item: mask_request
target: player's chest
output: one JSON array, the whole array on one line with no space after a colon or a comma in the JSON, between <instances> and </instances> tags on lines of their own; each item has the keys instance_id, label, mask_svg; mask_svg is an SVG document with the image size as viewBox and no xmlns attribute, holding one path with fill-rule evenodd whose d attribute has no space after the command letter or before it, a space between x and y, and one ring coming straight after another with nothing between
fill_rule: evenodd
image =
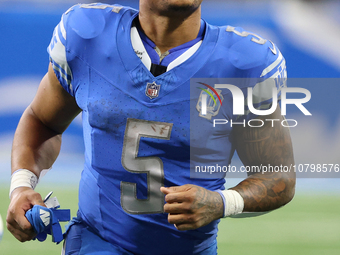
<instances>
[{"instance_id":1,"label":"player's chest","mask_svg":"<svg viewBox=\"0 0 340 255\"><path fill-rule=\"evenodd\" d=\"M190 120L190 94L188 89L184 89L187 84L177 87L164 79L155 81L151 79L145 78L139 80L133 79L127 72L117 72L114 74L110 74L110 79L91 69L88 81L87 83L85 78L83 86L87 87L82 94L77 97L79 104L83 105L83 110L87 112L88 123L94 129L116 132L117 129L124 129L128 119L135 119L149 121L171 123L175 129L181 132L184 136L188 136L188 132Z\"/></svg>"}]
</instances>

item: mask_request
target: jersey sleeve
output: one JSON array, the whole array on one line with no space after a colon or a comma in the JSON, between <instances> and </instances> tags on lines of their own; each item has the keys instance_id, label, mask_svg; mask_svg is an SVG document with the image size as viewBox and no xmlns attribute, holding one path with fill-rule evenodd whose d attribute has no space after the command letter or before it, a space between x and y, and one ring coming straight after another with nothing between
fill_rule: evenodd
<instances>
[{"instance_id":1,"label":"jersey sleeve","mask_svg":"<svg viewBox=\"0 0 340 255\"><path fill-rule=\"evenodd\" d=\"M84 76L88 75L86 69L88 65L96 56L96 51L104 40L108 41L105 35L105 29L108 29L108 21L116 25L119 20L119 16L125 11L119 11L124 8L119 5L112 5L97 3L91 4L78 4L73 6L63 14L61 20L54 30L52 38L47 50L55 73L60 83L68 93L75 97L79 90L80 86L84 86L82 80Z\"/></svg>"},{"instance_id":2,"label":"jersey sleeve","mask_svg":"<svg viewBox=\"0 0 340 255\"><path fill-rule=\"evenodd\" d=\"M73 80L72 71L67 60L67 49L66 51L67 43L67 33L65 28L66 26L66 19L67 19L64 13L61 20L57 26L55 27L51 41L47 49L50 57L50 61L53 67L53 69L60 83L67 92L73 96L74 96L74 93L72 85L72 78Z\"/></svg>"},{"instance_id":3,"label":"jersey sleeve","mask_svg":"<svg viewBox=\"0 0 340 255\"><path fill-rule=\"evenodd\" d=\"M244 115L236 115L235 119L246 119L248 120L257 115L266 115L265 112L269 113L272 108L273 110L280 99L281 89L286 86L287 76L285 59L276 45L269 40L265 39L254 33L246 31L240 27L226 26L226 42L229 52L229 61L237 71L236 76L241 78L238 85L244 94Z\"/></svg>"},{"instance_id":4,"label":"jersey sleeve","mask_svg":"<svg viewBox=\"0 0 340 255\"><path fill-rule=\"evenodd\" d=\"M269 116L270 109L274 108L280 102L282 88L286 87L287 79L286 62L282 54L276 45L271 42L272 41L268 41L262 46L267 47L267 54L266 61L261 65L260 74L256 79L256 83L250 82L256 85L250 87L253 89L245 91L246 98L245 99L245 118L248 120L258 115L259 114L253 113L257 110L262 111L263 115L267 111ZM251 96L249 93L252 92Z\"/></svg>"}]
</instances>

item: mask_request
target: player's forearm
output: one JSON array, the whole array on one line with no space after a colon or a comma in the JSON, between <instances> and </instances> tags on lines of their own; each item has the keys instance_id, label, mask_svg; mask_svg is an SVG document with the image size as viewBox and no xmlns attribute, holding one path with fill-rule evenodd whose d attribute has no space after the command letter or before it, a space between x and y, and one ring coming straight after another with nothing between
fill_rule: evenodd
<instances>
[{"instance_id":1,"label":"player's forearm","mask_svg":"<svg viewBox=\"0 0 340 255\"><path fill-rule=\"evenodd\" d=\"M43 124L35 115L31 108L29 106L25 111L19 123L14 137L12 151L12 155L11 159L12 163L12 173L18 169L27 169L35 173L39 177L41 170L50 168L56 159L59 153L61 144L61 135L52 130Z\"/></svg>"},{"instance_id":2,"label":"player's forearm","mask_svg":"<svg viewBox=\"0 0 340 255\"><path fill-rule=\"evenodd\" d=\"M290 173L277 173L273 172L271 173L264 173L266 174L259 173L253 174L233 188L231 189L238 191L244 200L244 212L260 212L273 210L278 208L286 204L293 198L295 189L295 175Z\"/></svg>"},{"instance_id":3,"label":"player's forearm","mask_svg":"<svg viewBox=\"0 0 340 255\"><path fill-rule=\"evenodd\" d=\"M240 157L244 164L248 166L257 166L258 172L248 173L249 177L233 188L240 193L244 200L244 207L243 211L248 212L261 212L275 209L288 203L293 198L295 191L295 175L294 171L288 172L294 163L293 149L288 129L278 128L267 129L265 130L252 131L251 133L243 133L246 137L242 136L243 144L238 150ZM263 172L262 166L272 166L267 172ZM272 169L281 169L278 171Z\"/></svg>"},{"instance_id":4,"label":"player's forearm","mask_svg":"<svg viewBox=\"0 0 340 255\"><path fill-rule=\"evenodd\" d=\"M248 173L249 177L233 188L240 193L244 200L244 211L249 212L269 211L277 208L287 203L293 198L295 190L295 172L288 172L294 163L293 149L289 129L276 123L274 126L268 124L260 128L239 128L235 130L236 140L236 148L242 162L247 166L257 166L257 171L253 173ZM282 120L285 118L280 115L279 109L269 118ZM271 169L267 168L265 173L263 166L271 166Z\"/></svg>"}]
</instances>

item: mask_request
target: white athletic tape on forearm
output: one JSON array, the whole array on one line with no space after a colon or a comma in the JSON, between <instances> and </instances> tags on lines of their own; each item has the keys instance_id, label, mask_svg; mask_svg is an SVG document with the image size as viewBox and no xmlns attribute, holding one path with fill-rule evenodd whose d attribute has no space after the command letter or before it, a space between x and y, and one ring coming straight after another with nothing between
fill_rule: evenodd
<instances>
[{"instance_id":1,"label":"white athletic tape on forearm","mask_svg":"<svg viewBox=\"0 0 340 255\"><path fill-rule=\"evenodd\" d=\"M226 217L242 213L244 208L244 200L240 194L237 191L233 190L219 190L218 192L222 197L224 204L224 217Z\"/></svg>"},{"instance_id":2,"label":"white athletic tape on forearm","mask_svg":"<svg viewBox=\"0 0 340 255\"><path fill-rule=\"evenodd\" d=\"M16 188L23 187L28 187L34 189L35 189L36 186L38 182L38 179L36 175L32 172L26 169L20 169L18 170L17 170L12 174L11 181L10 191L9 195L10 197L12 193Z\"/></svg>"}]
</instances>

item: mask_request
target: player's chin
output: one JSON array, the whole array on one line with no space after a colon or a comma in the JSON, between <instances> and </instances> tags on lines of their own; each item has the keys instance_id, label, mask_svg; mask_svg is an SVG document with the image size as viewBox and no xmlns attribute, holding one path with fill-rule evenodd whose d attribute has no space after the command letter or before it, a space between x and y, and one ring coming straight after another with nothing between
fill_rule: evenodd
<instances>
[{"instance_id":1,"label":"player's chin","mask_svg":"<svg viewBox=\"0 0 340 255\"><path fill-rule=\"evenodd\" d=\"M163 8L164 12L173 13L178 13L176 14L184 13L188 13L196 11L200 6L202 2L202 0L163 0Z\"/></svg>"}]
</instances>

